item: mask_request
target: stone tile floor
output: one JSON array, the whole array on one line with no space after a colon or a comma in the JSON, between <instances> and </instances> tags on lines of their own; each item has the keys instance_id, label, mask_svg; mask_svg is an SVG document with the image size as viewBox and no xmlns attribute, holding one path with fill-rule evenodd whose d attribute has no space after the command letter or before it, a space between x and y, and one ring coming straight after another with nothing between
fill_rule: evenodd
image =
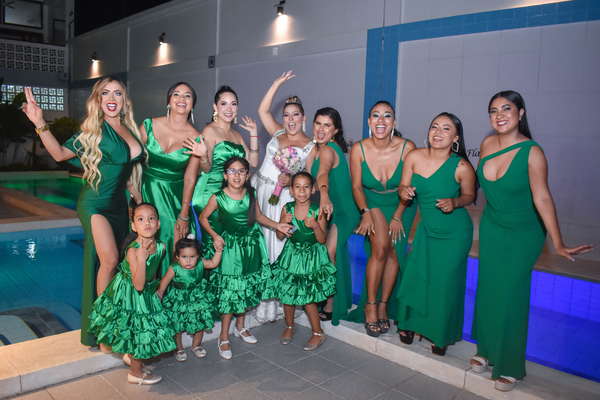
<instances>
[{"instance_id":1,"label":"stone tile floor","mask_svg":"<svg viewBox=\"0 0 600 400\"><path fill-rule=\"evenodd\" d=\"M172 355L167 355L153 362L155 372L163 377L163 382L153 386L142 386L127 384L126 379L127 371L126 367L109 370L17 397L20 400L68 400L149 399L244 400L263 399L310 400L314 399L393 400L484 400L482 398L366 352L330 337L320 348L312 352L306 352L301 348L309 338L310 330L298 325L293 343L287 346L279 345L279 336L283 328L283 322L279 321L252 329L260 342L255 345L246 344L231 336L234 358L228 361L221 359L218 354L215 339L205 343L209 355L203 359L196 359L188 349L188 361L177 363Z\"/></svg>"}]
</instances>

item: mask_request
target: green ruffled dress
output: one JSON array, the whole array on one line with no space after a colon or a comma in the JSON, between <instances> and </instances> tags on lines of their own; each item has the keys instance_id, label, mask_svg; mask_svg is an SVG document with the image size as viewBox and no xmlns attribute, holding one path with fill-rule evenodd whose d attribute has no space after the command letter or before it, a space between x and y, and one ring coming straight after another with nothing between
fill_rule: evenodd
<instances>
[{"instance_id":1,"label":"green ruffled dress","mask_svg":"<svg viewBox=\"0 0 600 400\"><path fill-rule=\"evenodd\" d=\"M337 226L336 260L335 264L336 270L336 292L334 296L331 322L334 326L339 324L339 320L345 318L352 305L352 291L351 268L347 242L359 222L359 214L355 203L349 191L351 187L351 179L348 164L344 153L335 141L326 144L335 151L339 160L338 166L329 171L329 186L328 193L334 208L330 224ZM312 176L316 179L320 165L320 159L316 158L313 163L311 169Z\"/></svg>"},{"instance_id":2,"label":"green ruffled dress","mask_svg":"<svg viewBox=\"0 0 600 400\"><path fill-rule=\"evenodd\" d=\"M224 169L224 165L226 161L235 156L245 158L246 154L244 148L241 144L234 143L230 141L223 141L216 144L213 149L211 160L211 167L209 171L201 173L196 185L191 202L194 213L199 216L202 210L207 204L211 196L222 189ZM212 237L202 230L201 234L202 238L201 240L203 248L212 247ZM209 218L210 225L216 230L218 222L218 213L216 210ZM200 237L195 224L191 224L191 232L196 234L196 237Z\"/></svg>"},{"instance_id":3,"label":"green ruffled dress","mask_svg":"<svg viewBox=\"0 0 600 400\"><path fill-rule=\"evenodd\" d=\"M174 272L174 277L170 284L168 291L164 296L162 304L168 317L171 322L175 332L187 332L191 334L201 331L211 329L214 324L213 312L214 296L207 289L207 281L204 277L204 270L201 260L196 267L192 269L187 269L176 263L171 266Z\"/></svg>"},{"instance_id":4,"label":"green ruffled dress","mask_svg":"<svg viewBox=\"0 0 600 400\"><path fill-rule=\"evenodd\" d=\"M271 277L271 272L267 249L262 231L258 223L248 224L248 213L250 198L248 193L240 200L231 199L224 191L219 191L215 194L217 203L218 221L211 227L223 238L225 243L220 266L210 272L209 289L215 297L215 309L219 314L244 313L247 309L258 305L262 298L266 283ZM204 258L211 258L214 253L214 247L205 247Z\"/></svg>"},{"instance_id":5,"label":"green ruffled dress","mask_svg":"<svg viewBox=\"0 0 600 400\"><path fill-rule=\"evenodd\" d=\"M95 301L90 316L90 331L97 336L98 342L111 346L113 351L117 353L127 353L137 359L148 359L175 349L174 332L156 291L159 281L154 278L165 254L165 245L157 240L155 253L150 254L146 262L146 282L143 290L139 291L134 287L129 263L125 257L119 266L119 271L106 289ZM127 248L139 248L140 244L135 240Z\"/></svg>"},{"instance_id":6,"label":"green ruffled dress","mask_svg":"<svg viewBox=\"0 0 600 400\"><path fill-rule=\"evenodd\" d=\"M462 339L465 291L466 287L467 257L472 244L473 228L471 218L465 208L458 208L449 213L442 212L436 205L438 199L460 197L460 185L455 178L455 171L462 157L452 153L448 160L435 172L427 178L413 172L411 183L416 189L415 201L419 208L421 219L417 229L411 251L408 256L402 280L397 292L398 312L396 317L399 329L415 331L431 340L435 345L442 347L453 344Z\"/></svg>"},{"instance_id":7,"label":"green ruffled dress","mask_svg":"<svg viewBox=\"0 0 600 400\"><path fill-rule=\"evenodd\" d=\"M143 201L148 202L156 206L158 211L161 224L157 238L166 245L167 251L160 269L161 277L165 273L171 262L173 251L174 228L181 205L184 184L183 177L190 155L185 153L185 148L165 153L156 139L153 130L152 119L145 119L143 123L147 134L146 150L148 154L147 162L143 168L141 191Z\"/></svg>"},{"instance_id":8,"label":"green ruffled dress","mask_svg":"<svg viewBox=\"0 0 600 400\"><path fill-rule=\"evenodd\" d=\"M89 330L89 317L93 303L96 298L96 279L99 266L99 261L93 237L91 220L93 215L98 214L106 218L111 226L117 246L121 245L129 231L128 201L127 194L127 182L131 174L134 164L143 160L144 151L132 159L129 146L105 120L102 124L101 139L99 146L102 156L98 166L101 176L97 191L86 183L82 189L77 202L77 213L84 231L83 273L82 280L81 321L81 343L88 346L94 346L98 344L96 338ZM68 161L75 167L83 168L79 159L83 154L83 149L80 142L76 140L80 133L76 133L62 145L72 151L77 157Z\"/></svg>"},{"instance_id":9,"label":"green ruffled dress","mask_svg":"<svg viewBox=\"0 0 600 400\"><path fill-rule=\"evenodd\" d=\"M326 247L317 241L313 230L306 227L303 220L298 220L295 215L295 202L288 202L284 207L287 213L292 215L292 224L296 229L292 236L287 239L282 251L272 266L273 279L268 282L272 296L279 299L281 303L289 305L304 305L325 300L335 293L336 278L335 280L336 267L330 261ZM319 206L311 203L307 216L317 219Z\"/></svg>"},{"instance_id":10,"label":"green ruffled dress","mask_svg":"<svg viewBox=\"0 0 600 400\"><path fill-rule=\"evenodd\" d=\"M362 183L367 203L369 209L379 209L384 215L389 225L393 215L399 204L400 200L399 195L397 190L400 184L404 162L402 159L407 141L406 139L401 151L401 158L393 174L386 183L385 186L373 176L367 163L363 147L361 141L359 143L363 156L363 161L361 165L362 175ZM408 241L408 235L411 229L417 208L413 201L405 210L402 216L402 223L406 236L397 241L395 247L399 268L395 286L393 291L390 297L387 309L389 317L397 314L397 304L394 300L402 277L406 256ZM365 322L364 313L364 306L367 302L366 275L358 307L349 313L348 320L361 323ZM369 259L371 252L370 241L366 238L365 241L365 251ZM380 301L380 293L377 293L377 300Z\"/></svg>"}]
</instances>

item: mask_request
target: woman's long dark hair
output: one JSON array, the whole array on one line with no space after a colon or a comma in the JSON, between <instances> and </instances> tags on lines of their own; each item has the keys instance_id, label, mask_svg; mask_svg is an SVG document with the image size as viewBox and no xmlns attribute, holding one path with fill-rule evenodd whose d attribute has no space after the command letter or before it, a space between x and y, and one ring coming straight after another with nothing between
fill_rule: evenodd
<instances>
[{"instance_id":1,"label":"woman's long dark hair","mask_svg":"<svg viewBox=\"0 0 600 400\"><path fill-rule=\"evenodd\" d=\"M178 86L183 85L187 86L190 90L192 94L192 98L193 102L192 109L188 115L188 119L190 119L197 100L197 95L194 89L189 83L182 81L181 81L171 85L167 91L166 105L167 104L168 105L173 94L175 90Z\"/></svg>"},{"instance_id":2,"label":"woman's long dark hair","mask_svg":"<svg viewBox=\"0 0 600 400\"><path fill-rule=\"evenodd\" d=\"M498 98L504 98L511 102L516 106L519 111L523 109L523 114L519 121L518 128L519 132L528 138L532 140L532 136L528 124L527 113L524 100L522 96L518 92L511 90L504 90L506 91L501 91L492 96L488 104L488 113L489 115L492 102Z\"/></svg>"},{"instance_id":3,"label":"woman's long dark hair","mask_svg":"<svg viewBox=\"0 0 600 400\"><path fill-rule=\"evenodd\" d=\"M316 111L313 121L313 124L318 116L324 116L329 117L332 121L334 126L338 131L333 138L333 139L338 145L344 153L347 153L347 144L344 138L343 128L341 116L337 110L331 107L323 107Z\"/></svg>"},{"instance_id":4,"label":"woman's long dark hair","mask_svg":"<svg viewBox=\"0 0 600 400\"><path fill-rule=\"evenodd\" d=\"M373 104L369 111L369 119L371 114L371 113L376 106L382 104L387 106L391 108L394 117L394 121L396 115L395 110L391 103L385 100L379 100ZM394 127L393 130L392 136L402 137L402 135L400 131Z\"/></svg>"},{"instance_id":5,"label":"woman's long dark hair","mask_svg":"<svg viewBox=\"0 0 600 400\"><path fill-rule=\"evenodd\" d=\"M130 201L130 218L132 223L134 221L135 215L137 209L143 206L148 206L153 208L158 218L159 218L159 214L156 206L151 203L144 202L137 204L132 204ZM131 231L125 238L121 246L121 251L122 257L125 257L127 249L132 242L136 240L138 235L137 232Z\"/></svg>"},{"instance_id":6,"label":"woman's long dark hair","mask_svg":"<svg viewBox=\"0 0 600 400\"><path fill-rule=\"evenodd\" d=\"M442 112L434 117L431 122L429 127L431 128L432 125L435 120L440 117L445 117L450 119L455 128L457 132L458 140L458 151L453 150L451 151L455 153L461 157L466 161L470 163L466 151L466 147L465 143L464 138L463 126L461 121L455 114L447 112ZM430 147L429 139L427 141L427 146Z\"/></svg>"},{"instance_id":7,"label":"woman's long dark hair","mask_svg":"<svg viewBox=\"0 0 600 400\"><path fill-rule=\"evenodd\" d=\"M254 189L251 185L248 175L244 186L249 196L248 223L249 226L254 224L256 220L256 210L255 206L256 202ZM248 172L249 175L250 167L249 162L244 158L236 156L229 158L224 164L223 171L226 175L226 172L235 161L240 162ZM223 179L222 188L227 187L227 180Z\"/></svg>"}]
</instances>

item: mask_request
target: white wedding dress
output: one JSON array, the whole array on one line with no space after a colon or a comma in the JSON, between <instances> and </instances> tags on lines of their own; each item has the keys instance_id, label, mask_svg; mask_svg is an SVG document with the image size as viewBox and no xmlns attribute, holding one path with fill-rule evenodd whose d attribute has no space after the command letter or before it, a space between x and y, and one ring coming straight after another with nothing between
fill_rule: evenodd
<instances>
[{"instance_id":1,"label":"white wedding dress","mask_svg":"<svg viewBox=\"0 0 600 400\"><path fill-rule=\"evenodd\" d=\"M279 145L278 136L284 133L283 129L274 134L272 138L267 145L265 157L259 171L253 175L251 183L256 190L256 200L262 213L269 218L278 222L281 214L281 210L285 204L293 200L286 186L282 191L277 205L272 205L268 201L275 188L277 180L281 172L273 163L273 156L279 149ZM254 317L260 322L274 321L283 315L283 308L278 300L267 300L260 303L254 311ZM277 239L276 232L263 226L263 231L271 263L276 260L283 248L285 241ZM303 147L295 147L299 152L302 162L304 168L307 158L314 145L312 141Z\"/></svg>"}]
</instances>

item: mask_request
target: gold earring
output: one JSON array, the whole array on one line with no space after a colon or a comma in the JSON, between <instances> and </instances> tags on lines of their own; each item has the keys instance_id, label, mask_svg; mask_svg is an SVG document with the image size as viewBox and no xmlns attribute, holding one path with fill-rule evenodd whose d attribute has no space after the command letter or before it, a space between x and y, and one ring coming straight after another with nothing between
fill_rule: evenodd
<instances>
[{"instance_id":1,"label":"gold earring","mask_svg":"<svg viewBox=\"0 0 600 400\"><path fill-rule=\"evenodd\" d=\"M214 111L212 115L212 118L215 123L218 119L218 115L217 111Z\"/></svg>"},{"instance_id":2,"label":"gold earring","mask_svg":"<svg viewBox=\"0 0 600 400\"><path fill-rule=\"evenodd\" d=\"M234 122L233 120L234 124L236 124L238 123L237 116L237 114L234 118Z\"/></svg>"}]
</instances>

